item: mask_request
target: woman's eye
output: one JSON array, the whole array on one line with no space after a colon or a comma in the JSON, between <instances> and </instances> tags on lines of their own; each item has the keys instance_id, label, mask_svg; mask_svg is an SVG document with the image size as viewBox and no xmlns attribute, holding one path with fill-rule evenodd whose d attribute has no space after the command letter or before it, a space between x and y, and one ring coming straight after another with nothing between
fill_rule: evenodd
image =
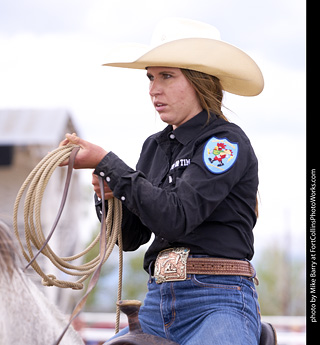
<instances>
[{"instance_id":1,"label":"woman's eye","mask_svg":"<svg viewBox=\"0 0 320 345\"><path fill-rule=\"evenodd\" d=\"M164 80L167 79L171 78L173 76L170 74L165 73L161 74L161 75ZM151 74L147 74L147 76L150 81L154 81L155 77Z\"/></svg>"},{"instance_id":2,"label":"woman's eye","mask_svg":"<svg viewBox=\"0 0 320 345\"><path fill-rule=\"evenodd\" d=\"M151 74L147 74L148 79L151 81L155 80L154 79L154 78Z\"/></svg>"}]
</instances>

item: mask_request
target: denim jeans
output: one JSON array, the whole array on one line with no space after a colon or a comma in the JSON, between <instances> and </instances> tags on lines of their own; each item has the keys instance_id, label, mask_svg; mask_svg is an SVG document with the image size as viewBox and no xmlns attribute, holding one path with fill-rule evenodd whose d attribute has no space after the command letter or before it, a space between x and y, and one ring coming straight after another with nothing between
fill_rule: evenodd
<instances>
[{"instance_id":1,"label":"denim jeans","mask_svg":"<svg viewBox=\"0 0 320 345\"><path fill-rule=\"evenodd\" d=\"M181 345L258 345L261 331L260 312L255 286L251 279L240 276L189 275L186 280L178 282L168 282L157 285L152 277L148 283L148 291L143 305L140 310L139 317L140 323L144 332L172 340ZM128 332L127 327L113 338L120 336Z\"/></svg>"}]
</instances>

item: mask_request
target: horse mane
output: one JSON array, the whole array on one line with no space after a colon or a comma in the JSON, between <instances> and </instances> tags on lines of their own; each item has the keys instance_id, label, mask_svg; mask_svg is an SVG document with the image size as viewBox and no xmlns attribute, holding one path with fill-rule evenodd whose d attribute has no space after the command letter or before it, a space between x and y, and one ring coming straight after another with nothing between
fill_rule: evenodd
<instances>
[{"instance_id":1,"label":"horse mane","mask_svg":"<svg viewBox=\"0 0 320 345\"><path fill-rule=\"evenodd\" d=\"M42 292L22 270L22 261L17 244L10 232L9 227L0 220L0 327L0 344L12 344L19 345L30 344L34 345L53 344L58 338L68 323L66 317ZM85 345L79 334L70 326L67 332L61 341L60 345Z\"/></svg>"},{"instance_id":2,"label":"horse mane","mask_svg":"<svg viewBox=\"0 0 320 345\"><path fill-rule=\"evenodd\" d=\"M7 278L11 279L14 271L16 271L20 269L22 265L21 257L15 240L11 234L9 227L5 223L0 220L0 271L2 276L3 274Z\"/></svg>"}]
</instances>

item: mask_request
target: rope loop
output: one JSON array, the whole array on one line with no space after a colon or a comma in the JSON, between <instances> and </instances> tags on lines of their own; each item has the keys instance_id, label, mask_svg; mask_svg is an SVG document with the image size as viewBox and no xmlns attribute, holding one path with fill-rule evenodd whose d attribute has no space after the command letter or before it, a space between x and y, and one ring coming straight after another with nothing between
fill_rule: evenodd
<instances>
[{"instance_id":1,"label":"rope loop","mask_svg":"<svg viewBox=\"0 0 320 345\"><path fill-rule=\"evenodd\" d=\"M14 206L13 215L13 225L15 234L19 242L20 248L24 257L29 263L26 268L30 266L42 277L42 284L46 286L56 286L62 288L70 288L75 290L79 290L83 288L83 282L90 278L86 293L79 302L72 314L70 318L70 324L75 317L79 314L84 305L89 294L97 283L100 273L102 265L106 262L117 243L119 247L119 270L118 301L121 300L122 280L122 267L123 263L122 252L121 222L122 218L122 204L118 199L114 198L108 200L108 212L106 216L106 209L104 199L102 203L102 216L100 233L86 249L79 253L69 257L61 257L56 254L49 245L49 241L59 221L66 199L73 169L75 157L80 148L80 146L70 144L57 148L45 156L31 172L21 187L17 195ZM55 169L63 162L69 158L68 171L60 207L47 239L44 234L41 223L41 205L46 186ZM71 281L59 280L52 274L45 274L39 265L36 259L40 253L47 257L52 263L56 267L65 274L80 278L76 281ZM18 211L22 196L26 192L24 204L24 230L25 246L21 238L18 227ZM82 257L88 253L100 241L100 247L99 254L89 262L78 265L72 264L71 262ZM117 306L116 334L119 329L120 310ZM103 180L99 176L99 183L102 194L104 194ZM56 344L59 344L66 330L63 333ZM33 251L35 247L38 251L35 255Z\"/></svg>"}]
</instances>

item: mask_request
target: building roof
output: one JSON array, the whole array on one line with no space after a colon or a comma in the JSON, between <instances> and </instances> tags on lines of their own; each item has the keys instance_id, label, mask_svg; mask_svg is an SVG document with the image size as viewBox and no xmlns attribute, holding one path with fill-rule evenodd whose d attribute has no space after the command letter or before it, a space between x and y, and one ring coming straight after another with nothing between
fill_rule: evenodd
<instances>
[{"instance_id":1,"label":"building roof","mask_svg":"<svg viewBox=\"0 0 320 345\"><path fill-rule=\"evenodd\" d=\"M0 145L22 146L29 145L55 145L62 140L67 129L69 131L76 132L71 115L67 110L63 109L0 109Z\"/></svg>"}]
</instances>

